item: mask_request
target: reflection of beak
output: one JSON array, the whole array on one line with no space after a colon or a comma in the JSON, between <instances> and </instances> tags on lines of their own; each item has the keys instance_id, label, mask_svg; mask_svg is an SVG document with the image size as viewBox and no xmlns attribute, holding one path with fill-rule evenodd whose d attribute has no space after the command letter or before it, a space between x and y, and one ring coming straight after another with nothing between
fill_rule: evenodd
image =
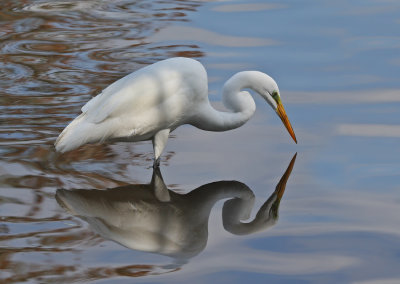
<instances>
[{"instance_id":1,"label":"reflection of beak","mask_svg":"<svg viewBox=\"0 0 400 284\"><path fill-rule=\"evenodd\" d=\"M275 192L277 193L278 199L279 200L281 199L284 193L286 186L286 184L288 180L294 166L297 154L297 152L293 157L287 169L281 178L279 182L276 187Z\"/></svg>"},{"instance_id":2,"label":"reflection of beak","mask_svg":"<svg viewBox=\"0 0 400 284\"><path fill-rule=\"evenodd\" d=\"M294 166L295 160L296 160L297 152L293 157L287 169L281 178L278 184L277 185L274 193L270 198L276 194L276 199L272 205L271 208L270 212L275 216L275 220L278 216L279 205L285 191L286 185L287 182Z\"/></svg>"},{"instance_id":3,"label":"reflection of beak","mask_svg":"<svg viewBox=\"0 0 400 284\"><path fill-rule=\"evenodd\" d=\"M290 122L287 116L284 108L282 104L282 103L279 102L277 107L276 111L278 115L281 119L286 128L291 136L297 145L297 140L295 134L293 130Z\"/></svg>"}]
</instances>

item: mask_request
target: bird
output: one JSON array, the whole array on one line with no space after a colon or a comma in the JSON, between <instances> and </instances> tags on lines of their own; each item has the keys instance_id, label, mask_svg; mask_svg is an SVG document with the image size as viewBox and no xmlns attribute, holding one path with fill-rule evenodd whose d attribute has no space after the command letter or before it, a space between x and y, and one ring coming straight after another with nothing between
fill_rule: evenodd
<instances>
[{"instance_id":1,"label":"bird","mask_svg":"<svg viewBox=\"0 0 400 284\"><path fill-rule=\"evenodd\" d=\"M103 238L114 241L130 249L166 255L182 263L198 254L205 249L208 238L208 227L210 214L216 203L223 200L222 217L224 229L235 235L247 235L263 231L276 224L279 217L278 213L281 200L284 194L287 182L294 166L297 152L291 160L289 165L276 186L275 190L259 209L253 218L249 221L256 199L254 193L248 186L241 182L232 180L218 181L205 184L185 194L174 192L166 187L159 168L154 168L152 179L149 184L132 184L110 189L57 189L55 197L58 204L70 214L79 217L89 224L92 229Z\"/></svg>"},{"instance_id":2,"label":"bird","mask_svg":"<svg viewBox=\"0 0 400 284\"><path fill-rule=\"evenodd\" d=\"M73 150L87 143L98 143L118 141L131 142L151 140L153 145L154 162L153 167L159 167L161 154L165 148L170 133L181 125L188 124L207 131L225 131L237 128L246 123L253 115L256 109L256 104L247 89L259 94L272 108L280 118L293 139L297 144L297 139L282 103L278 86L274 79L264 73L257 71L242 71L235 74L225 82L222 91L222 102L228 111L218 111L209 102L207 73L203 65L198 60L182 57L176 57L163 60L149 65L127 75L108 86L99 94L87 102L81 109L81 114L69 123L56 139L55 145L56 151L62 153Z\"/></svg>"}]
</instances>

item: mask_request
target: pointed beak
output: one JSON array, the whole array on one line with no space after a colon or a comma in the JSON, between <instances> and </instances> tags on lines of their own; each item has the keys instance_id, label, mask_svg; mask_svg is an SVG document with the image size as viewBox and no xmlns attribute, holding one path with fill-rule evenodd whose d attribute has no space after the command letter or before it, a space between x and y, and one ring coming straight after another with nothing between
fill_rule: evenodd
<instances>
[{"instance_id":1,"label":"pointed beak","mask_svg":"<svg viewBox=\"0 0 400 284\"><path fill-rule=\"evenodd\" d=\"M294 166L297 154L298 153L295 153L288 167L283 175L280 180L276 187L275 191L277 194L279 200L281 199L284 193L286 186L286 184L288 180Z\"/></svg>"},{"instance_id":2,"label":"pointed beak","mask_svg":"<svg viewBox=\"0 0 400 284\"><path fill-rule=\"evenodd\" d=\"M297 140L294 132L290 122L286 114L286 112L282 104L282 103L279 102L276 111L277 113L280 118L291 136L297 145Z\"/></svg>"}]
</instances>

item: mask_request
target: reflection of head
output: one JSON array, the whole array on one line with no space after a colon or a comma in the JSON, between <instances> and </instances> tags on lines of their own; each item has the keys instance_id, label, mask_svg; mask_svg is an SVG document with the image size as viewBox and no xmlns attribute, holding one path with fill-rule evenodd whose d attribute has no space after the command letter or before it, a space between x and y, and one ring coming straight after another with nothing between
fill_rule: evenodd
<instances>
[{"instance_id":1,"label":"reflection of head","mask_svg":"<svg viewBox=\"0 0 400 284\"><path fill-rule=\"evenodd\" d=\"M232 199L225 202L223 208L223 222L224 228L232 234L241 235L245 235L264 230L274 225L278 219L278 212L280 201L283 196L286 186L287 181L293 168L297 154L297 152L292 159L287 169L278 183L274 192L264 204L260 208L253 221L246 223L239 222L248 218L241 214L247 214L246 209L248 207L245 200L241 199Z\"/></svg>"},{"instance_id":2,"label":"reflection of head","mask_svg":"<svg viewBox=\"0 0 400 284\"><path fill-rule=\"evenodd\" d=\"M182 266L190 258L198 254L205 248L208 238L208 221L212 207L218 200L227 199L223 207L223 223L226 230L234 234L249 234L263 230L275 224L280 200L283 195L287 181L294 164L295 156L270 198L262 205L253 221L245 224L241 221L249 218L255 199L253 192L244 184L237 181L222 181L206 184L186 194L179 194L167 189L158 170L154 171L151 183L125 186L106 190L57 190L56 199L63 208L72 214L78 216L90 224L91 228L103 237L132 249L166 255L175 258L174 263L169 269Z\"/></svg>"}]
</instances>

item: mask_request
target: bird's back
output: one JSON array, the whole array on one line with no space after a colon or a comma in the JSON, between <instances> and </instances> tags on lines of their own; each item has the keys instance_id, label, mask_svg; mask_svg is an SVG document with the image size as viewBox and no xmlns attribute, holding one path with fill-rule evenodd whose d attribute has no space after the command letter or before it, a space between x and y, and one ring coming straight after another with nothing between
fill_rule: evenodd
<instances>
[{"instance_id":1,"label":"bird's back","mask_svg":"<svg viewBox=\"0 0 400 284\"><path fill-rule=\"evenodd\" d=\"M202 64L195 60L186 58L171 58L148 66L130 74L115 82L106 88L97 96L88 101L82 108L82 114L70 123L60 135L56 142L56 150L63 152L74 149L86 143L92 143L112 139L129 139L133 141L150 139L154 134L163 129L173 129L189 121L194 108L202 101L208 101L207 74Z\"/></svg>"},{"instance_id":2,"label":"bird's back","mask_svg":"<svg viewBox=\"0 0 400 284\"><path fill-rule=\"evenodd\" d=\"M82 108L82 112L87 114L89 119L97 123L114 114L115 111L118 116L127 110L130 114L136 111L145 111L152 107L158 107L167 100L179 95L181 100L188 99L196 99L197 96L207 94L207 77L206 72L202 64L195 60L187 58L170 58L145 67L122 78L105 88L102 93L88 101Z\"/></svg>"}]
</instances>

